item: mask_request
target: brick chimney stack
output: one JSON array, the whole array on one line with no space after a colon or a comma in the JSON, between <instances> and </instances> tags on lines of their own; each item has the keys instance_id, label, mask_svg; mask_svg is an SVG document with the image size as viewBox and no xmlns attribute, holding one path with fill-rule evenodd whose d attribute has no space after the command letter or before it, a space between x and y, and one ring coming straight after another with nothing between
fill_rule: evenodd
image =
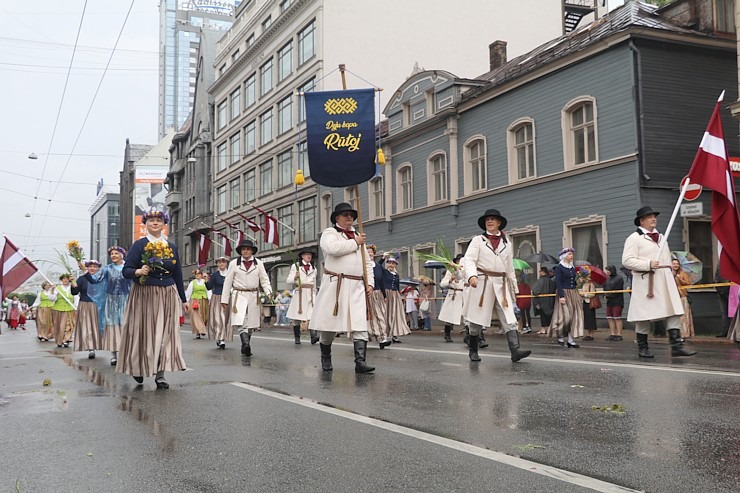
<instances>
[{"instance_id":1,"label":"brick chimney stack","mask_svg":"<svg viewBox=\"0 0 740 493\"><path fill-rule=\"evenodd\" d=\"M507 61L507 41L497 40L489 45L489 60L490 72L504 65Z\"/></svg>"}]
</instances>

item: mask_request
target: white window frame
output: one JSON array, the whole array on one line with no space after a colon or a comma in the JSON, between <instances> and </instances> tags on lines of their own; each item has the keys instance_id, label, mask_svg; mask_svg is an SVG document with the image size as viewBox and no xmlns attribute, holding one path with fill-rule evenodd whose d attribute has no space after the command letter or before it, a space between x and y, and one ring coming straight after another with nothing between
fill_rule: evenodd
<instances>
[{"instance_id":1,"label":"white window frame","mask_svg":"<svg viewBox=\"0 0 740 493\"><path fill-rule=\"evenodd\" d=\"M511 184L527 181L537 177L536 146L536 130L534 120L529 117L524 117L513 122L507 129L507 146L508 160L509 182ZM523 178L519 178L518 167L518 159L520 147L524 149L529 158L527 161L527 176ZM521 129L527 126L531 126L531 141L526 141L522 144L517 144L516 139L516 133ZM530 163L534 169L533 174L529 176ZM531 144L531 153L525 149Z\"/></svg>"},{"instance_id":2,"label":"white window frame","mask_svg":"<svg viewBox=\"0 0 740 493\"><path fill-rule=\"evenodd\" d=\"M385 214L385 188L384 177L379 174L368 181L368 195L369 217L370 220L384 218Z\"/></svg>"},{"instance_id":3,"label":"white window frame","mask_svg":"<svg viewBox=\"0 0 740 493\"><path fill-rule=\"evenodd\" d=\"M596 98L587 95L575 98L568 102L563 108L561 112L561 123L565 169L568 170L595 164L599 162L599 145L598 116ZM580 106L586 103L591 103L593 108L594 148L594 159L580 164L575 164L575 153L574 130L572 126L572 113Z\"/></svg>"},{"instance_id":4,"label":"white window frame","mask_svg":"<svg viewBox=\"0 0 740 493\"><path fill-rule=\"evenodd\" d=\"M563 248L568 247L576 248L573 244L572 228L582 227L599 224L601 228L602 245L601 243L602 268L610 263L607 257L608 235L606 220L606 215L601 215L593 214L586 217L577 218L571 218L563 222ZM576 251L574 260L579 260L579 252Z\"/></svg>"},{"instance_id":5,"label":"white window frame","mask_svg":"<svg viewBox=\"0 0 740 493\"><path fill-rule=\"evenodd\" d=\"M358 187L353 185L349 187L345 188L343 192L344 202L349 203L353 209L357 207L358 202L356 197L359 192Z\"/></svg>"},{"instance_id":6,"label":"white window frame","mask_svg":"<svg viewBox=\"0 0 740 493\"><path fill-rule=\"evenodd\" d=\"M464 186L464 195L470 195L486 191L488 187L487 180L487 144L486 137L480 133L467 139L464 144L464 170L463 174ZM480 142L482 149L482 155L477 159L482 161L482 175L481 187L477 189L473 189L473 176L474 174L472 158L472 147Z\"/></svg>"},{"instance_id":7,"label":"white window frame","mask_svg":"<svg viewBox=\"0 0 740 493\"><path fill-rule=\"evenodd\" d=\"M427 158L427 199L429 205L443 203L449 201L449 166L446 152L442 150L436 150ZM443 182L441 187L442 197L435 197L436 189L436 180L440 174ZM434 170L435 161L440 158L443 160L443 170L438 172Z\"/></svg>"},{"instance_id":8,"label":"white window frame","mask_svg":"<svg viewBox=\"0 0 740 493\"><path fill-rule=\"evenodd\" d=\"M289 76L293 70L293 41L291 40L278 51L278 82L280 82Z\"/></svg>"},{"instance_id":9,"label":"white window frame","mask_svg":"<svg viewBox=\"0 0 740 493\"><path fill-rule=\"evenodd\" d=\"M320 208L321 206L320 217L320 225L322 230L327 228L331 226L330 216L333 211L333 197L331 193L327 192L321 196L321 201Z\"/></svg>"},{"instance_id":10,"label":"white window frame","mask_svg":"<svg viewBox=\"0 0 740 493\"><path fill-rule=\"evenodd\" d=\"M413 200L413 167L409 161L400 165L396 171L396 212L399 213L413 210L414 201ZM403 188L406 184L402 180L402 175L407 169L409 172L409 201L410 207L405 208L403 202Z\"/></svg>"}]
</instances>

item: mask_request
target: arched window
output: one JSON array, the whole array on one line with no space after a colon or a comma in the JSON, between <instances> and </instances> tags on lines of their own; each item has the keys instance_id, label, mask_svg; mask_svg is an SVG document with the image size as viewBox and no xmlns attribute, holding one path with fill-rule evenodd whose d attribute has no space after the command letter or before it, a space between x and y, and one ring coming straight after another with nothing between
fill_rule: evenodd
<instances>
[{"instance_id":1,"label":"arched window","mask_svg":"<svg viewBox=\"0 0 740 493\"><path fill-rule=\"evenodd\" d=\"M507 136L509 164L509 182L514 183L536 177L535 135L534 122L531 118L522 118L513 123L508 129Z\"/></svg>"},{"instance_id":2,"label":"arched window","mask_svg":"<svg viewBox=\"0 0 740 493\"><path fill-rule=\"evenodd\" d=\"M412 167L410 163L407 163L400 166L396 172L396 195L397 199L396 208L396 212L403 212L413 209L413 184Z\"/></svg>"},{"instance_id":3,"label":"arched window","mask_svg":"<svg viewBox=\"0 0 740 493\"><path fill-rule=\"evenodd\" d=\"M333 211L333 199L331 193L324 193L321 198L321 227L324 229L332 225L331 220L331 215Z\"/></svg>"},{"instance_id":4,"label":"arched window","mask_svg":"<svg viewBox=\"0 0 740 493\"><path fill-rule=\"evenodd\" d=\"M382 176L378 175L371 179L368 184L369 219L379 219L384 217L385 213L384 203L385 199L384 188L384 180Z\"/></svg>"},{"instance_id":5,"label":"arched window","mask_svg":"<svg viewBox=\"0 0 740 493\"><path fill-rule=\"evenodd\" d=\"M465 143L464 150L464 192L466 195L487 189L487 167L486 144L485 138L481 136L473 136Z\"/></svg>"},{"instance_id":6,"label":"arched window","mask_svg":"<svg viewBox=\"0 0 740 493\"><path fill-rule=\"evenodd\" d=\"M597 116L595 98L587 96L570 101L562 111L562 122L564 146L564 161L567 170L579 166L598 163L598 145Z\"/></svg>"},{"instance_id":7,"label":"arched window","mask_svg":"<svg viewBox=\"0 0 740 493\"><path fill-rule=\"evenodd\" d=\"M440 151L433 154L428 158L427 169L428 185L427 183L428 197L428 204L430 205L448 200L447 160L445 153Z\"/></svg>"}]
</instances>

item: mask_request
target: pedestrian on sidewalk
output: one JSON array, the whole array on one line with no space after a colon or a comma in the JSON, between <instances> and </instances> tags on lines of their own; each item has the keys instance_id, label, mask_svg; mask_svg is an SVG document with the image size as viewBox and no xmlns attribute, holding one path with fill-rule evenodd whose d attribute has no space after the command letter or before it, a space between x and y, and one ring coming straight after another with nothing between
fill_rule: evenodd
<instances>
[{"instance_id":1,"label":"pedestrian on sidewalk","mask_svg":"<svg viewBox=\"0 0 740 493\"><path fill-rule=\"evenodd\" d=\"M263 262L254 257L258 250L251 240L243 240L236 249L239 257L230 262L223 288L222 305L228 305L231 299L230 323L233 327L237 327L241 343L241 353L248 357L252 355L251 338L254 331L259 328L261 311L258 295L260 286L267 297L272 296L272 289Z\"/></svg>"},{"instance_id":2,"label":"pedestrian on sidewalk","mask_svg":"<svg viewBox=\"0 0 740 493\"><path fill-rule=\"evenodd\" d=\"M648 337L651 321L665 320L669 334L672 357L689 356L697 353L685 348L680 334L681 316L684 312L679 292L671 271L671 253L667 247L662 248L662 244L665 240L662 234L656 229L659 212L655 211L649 205L639 208L633 223L639 228L626 239L621 263L633 272L632 292L628 314L628 322L635 322L635 330L638 343L638 356L642 358L654 358L653 354L649 352Z\"/></svg>"},{"instance_id":3,"label":"pedestrian on sidewalk","mask_svg":"<svg viewBox=\"0 0 740 493\"><path fill-rule=\"evenodd\" d=\"M275 299L276 311L276 326L288 326L287 312L292 298L291 294L289 290L285 290L281 293L279 293ZM300 345L300 325L299 327L298 338L296 343Z\"/></svg>"},{"instance_id":4,"label":"pedestrian on sidewalk","mask_svg":"<svg viewBox=\"0 0 740 493\"><path fill-rule=\"evenodd\" d=\"M564 337L567 337L567 348L577 348L581 347L574 340L584 335L583 303L577 288L577 274L573 261L575 252L574 248L565 248L559 253L560 263L554 267L557 300L554 306L552 322L550 328L550 333L557 337L557 343L561 346L565 346Z\"/></svg>"},{"instance_id":5,"label":"pedestrian on sidewalk","mask_svg":"<svg viewBox=\"0 0 740 493\"><path fill-rule=\"evenodd\" d=\"M469 320L469 357L472 362L481 361L478 352L479 338L482 329L490 326L495 311L497 317L505 331L512 361L516 362L531 355L531 350L520 351L517 319L514 312L517 291L513 261L513 250L506 235L503 231L508 223L506 219L497 209L487 209L478 220L478 225L485 232L473 238L461 262L469 285L464 304L463 315Z\"/></svg>"},{"instance_id":6,"label":"pedestrian on sidewalk","mask_svg":"<svg viewBox=\"0 0 740 493\"><path fill-rule=\"evenodd\" d=\"M373 260L373 276L374 282L373 291L368 298L369 308L371 312L371 317L368 321L368 335L376 338L380 349L384 349L392 344L392 340L389 334L389 329L386 316L387 311L386 294L383 283L384 277L383 256L377 261ZM372 257L378 256L376 245L366 245L367 250Z\"/></svg>"},{"instance_id":7,"label":"pedestrian on sidewalk","mask_svg":"<svg viewBox=\"0 0 740 493\"><path fill-rule=\"evenodd\" d=\"M190 281L186 289L186 296L190 306L189 317L192 333L199 339L203 338L207 335L206 328L208 320L210 293L207 287L204 272L199 268L192 271L194 279Z\"/></svg>"},{"instance_id":8,"label":"pedestrian on sidewalk","mask_svg":"<svg viewBox=\"0 0 740 493\"><path fill-rule=\"evenodd\" d=\"M94 359L96 355L94 351L102 349L101 340L101 331L98 304L103 305L105 298L104 288L93 283L93 278L100 268L101 264L96 260L86 260L82 266L87 271L77 279L71 290L72 295L79 295L79 300L75 323L74 348L75 352L88 351L88 359Z\"/></svg>"},{"instance_id":9,"label":"pedestrian on sidewalk","mask_svg":"<svg viewBox=\"0 0 740 493\"><path fill-rule=\"evenodd\" d=\"M682 268L678 259L672 259L671 264L672 271L681 299L684 311L683 315L681 317L681 337L685 339L690 338L694 336L694 330L693 317L691 309L691 300L687 290L681 287L692 285L691 281L687 273Z\"/></svg>"},{"instance_id":10,"label":"pedestrian on sidewalk","mask_svg":"<svg viewBox=\"0 0 740 493\"><path fill-rule=\"evenodd\" d=\"M320 247L324 255L324 270L320 289L316 299L316 307L308 328L320 331L321 362L323 371L332 371L331 346L337 332L346 332L353 342L356 373L369 373L376 369L366 364L366 353L368 338L368 310L367 301L373 290L374 281L372 256L365 246L367 236L356 231L353 225L359 214L347 203L340 203L335 208L330 218L334 226L326 229L321 234Z\"/></svg>"},{"instance_id":11,"label":"pedestrian on sidewalk","mask_svg":"<svg viewBox=\"0 0 740 493\"><path fill-rule=\"evenodd\" d=\"M286 282L294 287L294 293L287 311L287 318L292 320L295 343L300 345L300 335L301 329L306 330L313 313L316 294L317 276L317 270L313 263L315 253L313 249L305 248L298 251L298 262L292 264ZM313 346L319 339L317 331L309 330L310 341Z\"/></svg>"},{"instance_id":12,"label":"pedestrian on sidewalk","mask_svg":"<svg viewBox=\"0 0 740 493\"><path fill-rule=\"evenodd\" d=\"M217 270L211 274L206 282L207 289L211 291L211 296L209 302L209 319L207 324L208 338L216 341L217 348L221 349L225 349L226 345L226 341L233 342L233 329L229 321L230 312L228 302L228 295L224 298L223 293L223 287L225 282L229 260L226 256L221 256L216 259ZM222 298L227 300L227 306L222 306Z\"/></svg>"},{"instance_id":13,"label":"pedestrian on sidewalk","mask_svg":"<svg viewBox=\"0 0 740 493\"><path fill-rule=\"evenodd\" d=\"M596 285L592 282L588 268L584 266L579 273L579 281L580 289L583 294L582 297L583 301L582 304L585 336L583 337L583 341L594 341L593 335L597 328L596 313L596 309L593 305L592 300L597 300Z\"/></svg>"},{"instance_id":14,"label":"pedestrian on sidewalk","mask_svg":"<svg viewBox=\"0 0 740 493\"><path fill-rule=\"evenodd\" d=\"M556 292L555 282L551 276L548 268L544 266L540 268L539 277L532 290L532 295L538 296L532 300L536 311L539 311L541 327L538 335L547 335L552 317L555 300L555 296L542 296L547 294L554 295Z\"/></svg>"},{"instance_id":15,"label":"pedestrian on sidewalk","mask_svg":"<svg viewBox=\"0 0 740 493\"><path fill-rule=\"evenodd\" d=\"M54 338L58 348L65 347L69 347L74 332L76 307L74 303L74 296L71 292L72 284L75 281L71 274L65 273L60 276L61 285L55 286L57 297L52 308L52 322L54 329Z\"/></svg>"},{"instance_id":16,"label":"pedestrian on sidewalk","mask_svg":"<svg viewBox=\"0 0 740 493\"><path fill-rule=\"evenodd\" d=\"M36 310L35 321L37 329L37 337L40 342L48 342L53 336L52 311L52 307L57 298L56 291L51 283L45 281L42 285L42 289L39 293L31 308Z\"/></svg>"},{"instance_id":17,"label":"pedestrian on sidewalk","mask_svg":"<svg viewBox=\"0 0 740 493\"><path fill-rule=\"evenodd\" d=\"M145 376L154 376L157 389L168 389L169 385L164 378L164 371L184 371L186 366L182 353L179 325L180 305L184 314L189 312L189 307L185 293L180 259L176 245L168 240L162 229L170 221L167 213L151 208L141 217L146 229L146 236L134 242L126 257L123 272L124 278L137 280L132 285L121 333L117 372L131 375L139 385Z\"/></svg>"},{"instance_id":18,"label":"pedestrian on sidewalk","mask_svg":"<svg viewBox=\"0 0 740 493\"><path fill-rule=\"evenodd\" d=\"M401 294L405 300L405 306L406 312L409 322L410 330L420 330L419 321L419 317L418 306L420 293L419 293L415 286L410 284L405 287L401 292Z\"/></svg>"},{"instance_id":19,"label":"pedestrian on sidewalk","mask_svg":"<svg viewBox=\"0 0 740 493\"><path fill-rule=\"evenodd\" d=\"M729 331L730 321L732 317L728 316L729 310L730 286L719 286L715 288L717 293L720 308L722 323L721 331L716 337L720 338L727 337ZM718 261L714 277L714 283L721 284L728 283L727 279L723 277L720 271L720 261Z\"/></svg>"},{"instance_id":20,"label":"pedestrian on sidewalk","mask_svg":"<svg viewBox=\"0 0 740 493\"><path fill-rule=\"evenodd\" d=\"M444 322L444 338L445 342L453 342L451 335L454 326L463 324L463 311L465 280L465 275L461 264L462 254L458 254L453 260L454 267L450 270L446 270L444 277L440 282L440 287L448 290L445 299L439 313L438 320Z\"/></svg>"},{"instance_id":21,"label":"pedestrian on sidewalk","mask_svg":"<svg viewBox=\"0 0 740 493\"><path fill-rule=\"evenodd\" d=\"M606 317L610 331L610 335L607 340L610 341L623 341L622 333L623 327L622 315L624 304L624 293L611 293L605 295L606 305ZM604 286L604 291L619 291L624 290L624 280L614 265L610 265L605 268L609 276Z\"/></svg>"},{"instance_id":22,"label":"pedestrian on sidewalk","mask_svg":"<svg viewBox=\"0 0 740 493\"><path fill-rule=\"evenodd\" d=\"M434 288L434 282L425 276L421 276L421 282L419 290L420 298L419 312L423 322L423 331L431 331L431 321L435 311Z\"/></svg>"},{"instance_id":23,"label":"pedestrian on sidewalk","mask_svg":"<svg viewBox=\"0 0 740 493\"><path fill-rule=\"evenodd\" d=\"M26 303L25 299L20 301L20 305L19 326L24 332L26 329L26 323L27 319L31 316L27 302Z\"/></svg>"},{"instance_id":24,"label":"pedestrian on sidewalk","mask_svg":"<svg viewBox=\"0 0 740 493\"><path fill-rule=\"evenodd\" d=\"M404 304L400 295L400 279L396 270L398 264L399 254L390 252L385 261L385 267L382 275L385 294L386 306L387 336L391 336L391 341L395 343L401 343L400 337L410 334L410 330L406 320Z\"/></svg>"}]
</instances>

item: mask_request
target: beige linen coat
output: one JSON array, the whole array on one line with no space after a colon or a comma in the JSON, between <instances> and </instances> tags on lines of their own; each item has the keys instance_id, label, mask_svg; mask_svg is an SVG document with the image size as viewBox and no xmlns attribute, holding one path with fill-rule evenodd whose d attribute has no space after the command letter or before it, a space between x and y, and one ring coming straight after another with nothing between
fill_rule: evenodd
<instances>
[{"instance_id":1,"label":"beige linen coat","mask_svg":"<svg viewBox=\"0 0 740 493\"><path fill-rule=\"evenodd\" d=\"M450 271L446 271L445 275L439 284L441 288L454 288L462 291L457 291L449 289L437 319L448 324L456 325L460 324L464 306L464 302L465 292L463 291L465 283L465 278L462 267L454 274Z\"/></svg>"},{"instance_id":2,"label":"beige linen coat","mask_svg":"<svg viewBox=\"0 0 740 493\"><path fill-rule=\"evenodd\" d=\"M343 278L338 298L338 315L332 315L335 306L338 277L327 273L327 271L362 277L363 269L361 250L357 243L332 227L324 230L321 237L320 248L324 255L324 271L314 310L309 325L309 329L330 332L364 332L368 330L368 322L366 316L367 303L364 285L361 280ZM372 256L366 250L364 269L368 285L374 286L373 265Z\"/></svg>"},{"instance_id":3,"label":"beige linen coat","mask_svg":"<svg viewBox=\"0 0 740 493\"><path fill-rule=\"evenodd\" d=\"M494 310L496 299L501 304L506 320L506 325L517 323L514 311L518 289L514 281L516 278L513 263L513 250L510 238L507 243L502 240L495 252L489 240L483 235L478 235L472 239L461 262L467 279L478 274L477 287L468 286L464 302L463 315L471 322L486 327L490 327L492 318L498 318ZM479 269L491 272L506 272L507 278L489 276L483 297L482 307L478 305L483 292L485 283L485 277ZM503 296L505 288L508 307L503 307Z\"/></svg>"},{"instance_id":4,"label":"beige linen coat","mask_svg":"<svg viewBox=\"0 0 740 493\"><path fill-rule=\"evenodd\" d=\"M254 258L249 271L245 269L241 256L230 261L223 289L222 299L230 295L231 305L230 322L232 326L252 328L258 328L260 324L261 312L257 289L261 286L263 291L269 295L272 291L268 277L262 262ZM240 291L240 289L254 289L254 291Z\"/></svg>"},{"instance_id":5,"label":"beige linen coat","mask_svg":"<svg viewBox=\"0 0 740 493\"><path fill-rule=\"evenodd\" d=\"M311 264L307 273L303 267L302 260L300 269L295 262L292 265L286 281L290 285L295 285L296 288L287 312L287 319L303 321L310 320L313 312L316 294L316 289L317 269ZM296 280L296 273L299 273L301 289L297 288L299 284ZM299 306L302 310L299 314ZM300 301L302 295L302 303Z\"/></svg>"},{"instance_id":6,"label":"beige linen coat","mask_svg":"<svg viewBox=\"0 0 740 493\"><path fill-rule=\"evenodd\" d=\"M629 307L628 316L628 322L659 320L674 315L683 315L684 311L671 268L671 253L667 247L661 250L658 244L647 236L636 232L629 236L625 242L622 259L623 266L633 271L632 290ZM660 268L655 270L653 290L654 298L647 298L650 266L650 260L659 260L661 266L669 266L669 268ZM663 236L661 233L659 242L664 242Z\"/></svg>"}]
</instances>

